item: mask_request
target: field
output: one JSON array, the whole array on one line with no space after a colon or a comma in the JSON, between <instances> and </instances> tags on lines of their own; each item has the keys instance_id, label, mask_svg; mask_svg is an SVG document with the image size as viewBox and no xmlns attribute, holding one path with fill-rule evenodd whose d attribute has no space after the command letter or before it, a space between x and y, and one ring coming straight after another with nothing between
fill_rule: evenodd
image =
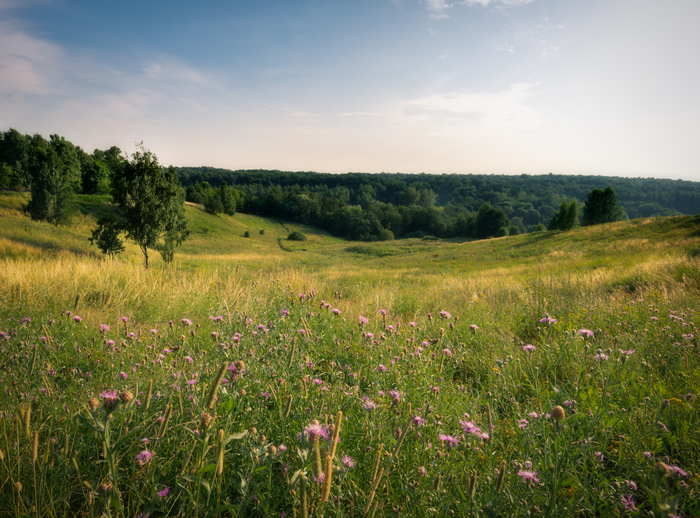
<instances>
[{"instance_id":1,"label":"field","mask_svg":"<svg viewBox=\"0 0 700 518\"><path fill-rule=\"evenodd\" d=\"M0 516L588 516L696 516L700 514L700 353L696 326L700 325L700 216L647 219L474 242L412 239L378 243L349 243L310 228L248 215L211 216L195 205L186 208L192 234L169 266L156 259L148 272L134 244L115 260L105 260L87 240L96 216L109 208L100 197L82 197L69 228L30 221L22 211L22 195L0 193L0 452ZM305 243L285 240L292 229L308 235Z\"/></svg>"}]
</instances>

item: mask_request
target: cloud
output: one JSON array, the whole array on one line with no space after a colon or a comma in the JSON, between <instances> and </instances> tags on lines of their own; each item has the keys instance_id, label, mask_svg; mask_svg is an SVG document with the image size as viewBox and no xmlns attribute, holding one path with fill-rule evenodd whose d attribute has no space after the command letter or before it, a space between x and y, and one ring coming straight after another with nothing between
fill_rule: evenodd
<instances>
[{"instance_id":1,"label":"cloud","mask_svg":"<svg viewBox=\"0 0 700 518\"><path fill-rule=\"evenodd\" d=\"M427 9L430 14L431 18L436 19L444 19L449 17L445 11L450 8L453 4L447 4L445 0L424 0Z\"/></svg>"},{"instance_id":2,"label":"cloud","mask_svg":"<svg viewBox=\"0 0 700 518\"><path fill-rule=\"evenodd\" d=\"M60 64L64 59L63 52L58 46L31 36L24 32L15 24L11 22L0 22L0 94L6 94L19 93L40 95L49 93L56 90L52 79L60 74Z\"/></svg>"},{"instance_id":3,"label":"cloud","mask_svg":"<svg viewBox=\"0 0 700 518\"><path fill-rule=\"evenodd\" d=\"M435 94L417 99L403 102L405 116L417 123L434 126L438 131L452 132L456 130L465 133L491 136L509 134L534 129L542 123L544 117L538 110L527 105L526 101L534 95L532 89L538 83L515 83L510 89L497 92L475 92L467 91Z\"/></svg>"}]
</instances>

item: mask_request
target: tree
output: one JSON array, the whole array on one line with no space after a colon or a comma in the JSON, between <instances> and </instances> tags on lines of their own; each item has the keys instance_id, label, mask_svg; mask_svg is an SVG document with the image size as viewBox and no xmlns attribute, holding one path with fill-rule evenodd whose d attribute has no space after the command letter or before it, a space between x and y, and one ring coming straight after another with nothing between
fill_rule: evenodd
<instances>
[{"instance_id":1,"label":"tree","mask_svg":"<svg viewBox=\"0 0 700 518\"><path fill-rule=\"evenodd\" d=\"M35 135L31 140L31 146L28 162L28 168L31 179L31 198L25 209L33 220L43 220L57 225L67 222L71 211L71 202L75 190L80 188L81 176L80 164L76 148L68 141L57 135L51 135L49 143L39 135Z\"/></svg>"},{"instance_id":2,"label":"tree","mask_svg":"<svg viewBox=\"0 0 700 518\"><path fill-rule=\"evenodd\" d=\"M476 229L476 234L479 239L485 239L491 237L500 237L507 236L510 223L504 211L500 208L494 207L485 202L480 208L477 214Z\"/></svg>"},{"instance_id":3,"label":"tree","mask_svg":"<svg viewBox=\"0 0 700 518\"><path fill-rule=\"evenodd\" d=\"M617 205L617 195L613 188L609 186L603 190L596 188L588 193L586 203L583 210L583 225L592 225L613 222L622 219L624 212L622 208Z\"/></svg>"},{"instance_id":4,"label":"tree","mask_svg":"<svg viewBox=\"0 0 700 518\"><path fill-rule=\"evenodd\" d=\"M577 201L574 200L570 202L562 202L558 211L549 223L548 230L560 230L564 231L569 230L579 225L579 217L578 219L579 207Z\"/></svg>"},{"instance_id":5,"label":"tree","mask_svg":"<svg viewBox=\"0 0 700 518\"><path fill-rule=\"evenodd\" d=\"M100 219L98 222L98 227L91 232L92 236L89 240L91 244L95 244L103 253L111 258L120 253L124 250L124 243L120 236L121 233L120 226L115 220L109 219Z\"/></svg>"},{"instance_id":6,"label":"tree","mask_svg":"<svg viewBox=\"0 0 700 518\"><path fill-rule=\"evenodd\" d=\"M122 220L113 222L118 228L126 233L126 238L133 240L140 248L144 255L145 267L150 268L149 251L153 249L158 250L166 263L172 261L175 248L183 242L189 234L184 213L184 191L180 186L174 167L166 169L159 164L155 155L141 146L124 165L120 173L114 176L112 184L112 195L122 215Z\"/></svg>"}]
</instances>

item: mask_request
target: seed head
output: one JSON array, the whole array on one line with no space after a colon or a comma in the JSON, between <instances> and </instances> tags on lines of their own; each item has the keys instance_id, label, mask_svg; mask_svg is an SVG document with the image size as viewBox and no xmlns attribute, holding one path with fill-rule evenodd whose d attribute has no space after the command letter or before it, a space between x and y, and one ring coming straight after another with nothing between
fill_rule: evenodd
<instances>
[{"instance_id":1,"label":"seed head","mask_svg":"<svg viewBox=\"0 0 700 518\"><path fill-rule=\"evenodd\" d=\"M273 456L277 455L278 451L277 447L274 445L272 444L268 446L267 450L269 455Z\"/></svg>"},{"instance_id":2,"label":"seed head","mask_svg":"<svg viewBox=\"0 0 700 518\"><path fill-rule=\"evenodd\" d=\"M235 362L235 366L238 372L241 372L245 370L245 365L244 361L240 360Z\"/></svg>"},{"instance_id":3,"label":"seed head","mask_svg":"<svg viewBox=\"0 0 700 518\"><path fill-rule=\"evenodd\" d=\"M127 390L128 391L123 392L119 395L119 399L125 404L130 402L134 397L133 393Z\"/></svg>"},{"instance_id":4,"label":"seed head","mask_svg":"<svg viewBox=\"0 0 700 518\"><path fill-rule=\"evenodd\" d=\"M565 412L563 408L559 404L552 409L551 414L553 418L557 421L562 421L565 417Z\"/></svg>"},{"instance_id":5,"label":"seed head","mask_svg":"<svg viewBox=\"0 0 700 518\"><path fill-rule=\"evenodd\" d=\"M99 401L97 398L93 397L89 399L88 404L90 408L90 409L94 410L98 408L99 406Z\"/></svg>"}]
</instances>

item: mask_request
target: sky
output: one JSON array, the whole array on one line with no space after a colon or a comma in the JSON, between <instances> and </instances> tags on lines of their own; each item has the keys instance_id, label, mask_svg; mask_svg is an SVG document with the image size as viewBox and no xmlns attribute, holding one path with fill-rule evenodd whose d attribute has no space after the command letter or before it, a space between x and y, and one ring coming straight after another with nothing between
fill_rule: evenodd
<instances>
[{"instance_id":1,"label":"sky","mask_svg":"<svg viewBox=\"0 0 700 518\"><path fill-rule=\"evenodd\" d=\"M0 132L12 128L27 134L59 134L88 151L116 146L130 154L141 140L165 165L323 172L509 174L579 174L700 180L700 0L204 0L197 2L178 0L0 0Z\"/></svg>"}]
</instances>

